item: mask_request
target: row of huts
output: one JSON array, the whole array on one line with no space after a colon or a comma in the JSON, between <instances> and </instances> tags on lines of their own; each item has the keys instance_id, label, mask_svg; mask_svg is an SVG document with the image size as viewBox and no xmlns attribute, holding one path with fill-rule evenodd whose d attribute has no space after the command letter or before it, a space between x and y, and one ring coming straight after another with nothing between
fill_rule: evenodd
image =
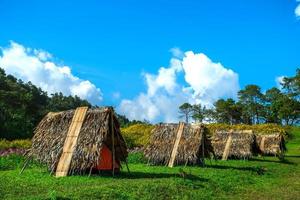
<instances>
[{"instance_id":1,"label":"row of huts","mask_svg":"<svg viewBox=\"0 0 300 200\"><path fill-rule=\"evenodd\" d=\"M33 157L39 161L46 164L51 172L58 176L65 176L69 174L98 170L104 171L107 170L118 171L121 166L121 161L126 162L128 154L126 143L120 131L120 126L112 107L92 109L85 107L80 107L75 110L71 110L63 112L51 113L44 117L35 130L31 148L27 156L29 158ZM271 155L282 155L285 149L284 140L282 135L277 133L266 135L254 134L252 130L242 131L229 130L225 131L219 130L212 134L208 134L206 127L202 125L178 123L180 124L157 124L153 130L149 145L145 149L144 154L150 164L155 164L172 165L183 164L195 165L203 162L204 158L210 157L227 159L228 158L248 158L256 154Z\"/></svg>"},{"instance_id":2,"label":"row of huts","mask_svg":"<svg viewBox=\"0 0 300 200\"><path fill-rule=\"evenodd\" d=\"M255 133L251 130L217 130L213 133L209 133L208 129L204 125L190 124L185 124L180 138L175 161L176 164L199 164L203 158L221 158L225 161L227 158L246 159L256 155L272 155L281 157L286 149L283 135L280 133L265 134ZM174 144L177 139L180 124L158 124L153 130L149 145L146 148L144 153L149 162L153 164L161 164L168 165L169 160L171 159L172 151L174 148Z\"/></svg>"}]
</instances>

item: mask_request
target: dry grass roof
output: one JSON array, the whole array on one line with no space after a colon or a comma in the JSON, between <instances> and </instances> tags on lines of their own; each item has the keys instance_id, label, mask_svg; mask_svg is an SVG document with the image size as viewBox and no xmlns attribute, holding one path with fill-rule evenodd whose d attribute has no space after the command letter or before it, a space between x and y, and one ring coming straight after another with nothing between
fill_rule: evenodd
<instances>
[{"instance_id":1,"label":"dry grass roof","mask_svg":"<svg viewBox=\"0 0 300 200\"><path fill-rule=\"evenodd\" d=\"M223 130L224 131L216 131L213 135L211 143L213 147L214 152L217 157L222 157L224 152L227 140L231 134L232 140L232 142L229 151L228 157L241 158L248 158L252 156L255 148L254 144L255 138L255 136L251 130L246 130L242 131L238 130L227 131Z\"/></svg>"},{"instance_id":2,"label":"dry grass roof","mask_svg":"<svg viewBox=\"0 0 300 200\"><path fill-rule=\"evenodd\" d=\"M183 132L179 144L177 154L175 161L175 165L178 164L198 164L203 154L208 157L211 148L205 134L204 126L199 125L195 125L185 124ZM171 154L173 149L178 130L179 124L158 124L152 131L152 133L149 144L146 148L144 153L149 162L153 164L160 164L167 165L170 159ZM201 145L204 144L204 146ZM204 151L201 150L204 149Z\"/></svg>"},{"instance_id":3,"label":"dry grass roof","mask_svg":"<svg viewBox=\"0 0 300 200\"><path fill-rule=\"evenodd\" d=\"M271 134L265 135L267 134L261 135L256 135L256 146L259 154L266 155L270 155L281 156L286 150L285 141L283 136L279 133L273 133L275 134Z\"/></svg>"},{"instance_id":4,"label":"dry grass roof","mask_svg":"<svg viewBox=\"0 0 300 200\"><path fill-rule=\"evenodd\" d=\"M78 137L77 144L74 151L69 172L80 172L95 166L99 162L101 149L104 144L112 151L112 142L111 137L112 135L111 120L113 120L113 124L115 141L115 150L116 160L124 161L128 156L126 144L120 132L120 129L118 121L114 113L112 108L109 107L105 108L89 109L87 112ZM64 112L54 113L50 113L41 120L34 132L34 136L32 140L32 146L29 154L35 157L39 161L46 164L51 172L55 171L62 152L67 133L73 117L75 110L69 110Z\"/></svg>"}]
</instances>

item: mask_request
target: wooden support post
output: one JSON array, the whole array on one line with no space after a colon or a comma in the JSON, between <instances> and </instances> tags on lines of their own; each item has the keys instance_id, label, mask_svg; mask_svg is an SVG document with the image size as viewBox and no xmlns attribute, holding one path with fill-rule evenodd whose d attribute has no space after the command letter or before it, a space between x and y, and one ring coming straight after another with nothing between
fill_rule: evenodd
<instances>
[{"instance_id":1,"label":"wooden support post","mask_svg":"<svg viewBox=\"0 0 300 200\"><path fill-rule=\"evenodd\" d=\"M204 133L204 129L201 128L200 133L201 133L202 143L202 162L203 168L205 165L205 143L204 139L205 141Z\"/></svg>"},{"instance_id":2,"label":"wooden support post","mask_svg":"<svg viewBox=\"0 0 300 200\"><path fill-rule=\"evenodd\" d=\"M125 160L126 167L128 171L128 173L130 173L129 166L128 167L127 157L126 159L122 148L121 145L120 148L122 155ZM117 132L116 136L117 134L117 138L118 140L121 141L119 134ZM113 117L115 115L112 115L112 119ZM119 144L121 143L119 141Z\"/></svg>"},{"instance_id":3,"label":"wooden support post","mask_svg":"<svg viewBox=\"0 0 300 200\"><path fill-rule=\"evenodd\" d=\"M112 173L114 177L115 171L115 148L114 144L115 146L114 135L114 129L113 116L113 112L111 109L111 119L110 117L111 121L111 126L112 142Z\"/></svg>"},{"instance_id":4,"label":"wooden support post","mask_svg":"<svg viewBox=\"0 0 300 200\"><path fill-rule=\"evenodd\" d=\"M230 150L232 142L232 136L233 130L230 130L229 135L227 139L227 140L223 154L222 159L223 160L227 160L229 155Z\"/></svg>"},{"instance_id":5,"label":"wooden support post","mask_svg":"<svg viewBox=\"0 0 300 200\"><path fill-rule=\"evenodd\" d=\"M168 165L168 167L173 167L174 165L175 160L177 153L179 144L184 128L184 123L180 122L182 123L179 123L177 134L172 152Z\"/></svg>"},{"instance_id":6,"label":"wooden support post","mask_svg":"<svg viewBox=\"0 0 300 200\"><path fill-rule=\"evenodd\" d=\"M130 171L128 165L127 158L126 160L122 147L121 149L121 145L120 148L122 155L125 160L126 168L127 166L128 173L130 173ZM117 138L120 142L120 139L119 134L115 134L117 135ZM120 144L120 143L119 142L119 144Z\"/></svg>"}]
</instances>

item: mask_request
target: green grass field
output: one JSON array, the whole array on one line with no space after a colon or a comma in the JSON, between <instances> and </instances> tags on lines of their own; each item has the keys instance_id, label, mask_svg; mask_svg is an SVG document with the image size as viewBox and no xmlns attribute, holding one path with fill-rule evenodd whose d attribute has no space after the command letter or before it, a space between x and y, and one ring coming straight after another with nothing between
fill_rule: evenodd
<instances>
[{"instance_id":1,"label":"green grass field","mask_svg":"<svg viewBox=\"0 0 300 200\"><path fill-rule=\"evenodd\" d=\"M152 166L148 166L142 163L139 154L130 155L129 161L130 175L125 169L118 175L113 178L106 175L98 176L74 176L62 178L57 178L50 176L46 168L33 163L19 176L19 172L24 162L24 158L20 156L12 156L0 158L0 198L7 199L157 199L257 199L300 199L300 128L294 128L292 137L287 144L288 150L285 161L280 162L277 158L271 157L256 157L250 160L211 161L207 161L207 166L204 168L199 167L178 167L172 168ZM188 174L186 178L181 177L179 173L181 168Z\"/></svg>"}]
</instances>

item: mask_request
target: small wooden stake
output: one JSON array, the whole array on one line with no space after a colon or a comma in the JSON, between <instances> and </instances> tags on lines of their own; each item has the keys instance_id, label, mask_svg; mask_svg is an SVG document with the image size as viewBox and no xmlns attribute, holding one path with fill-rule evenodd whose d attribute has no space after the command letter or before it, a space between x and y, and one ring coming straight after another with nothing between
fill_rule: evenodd
<instances>
[{"instance_id":1,"label":"small wooden stake","mask_svg":"<svg viewBox=\"0 0 300 200\"><path fill-rule=\"evenodd\" d=\"M25 169L27 166L29 162L29 159L30 161L32 157L30 157L32 156L28 157L24 164L24 165L21 170L19 174L22 174Z\"/></svg>"},{"instance_id":2,"label":"small wooden stake","mask_svg":"<svg viewBox=\"0 0 300 200\"><path fill-rule=\"evenodd\" d=\"M93 166L90 167L88 178L89 177L91 176L91 171L92 173Z\"/></svg>"}]
</instances>

